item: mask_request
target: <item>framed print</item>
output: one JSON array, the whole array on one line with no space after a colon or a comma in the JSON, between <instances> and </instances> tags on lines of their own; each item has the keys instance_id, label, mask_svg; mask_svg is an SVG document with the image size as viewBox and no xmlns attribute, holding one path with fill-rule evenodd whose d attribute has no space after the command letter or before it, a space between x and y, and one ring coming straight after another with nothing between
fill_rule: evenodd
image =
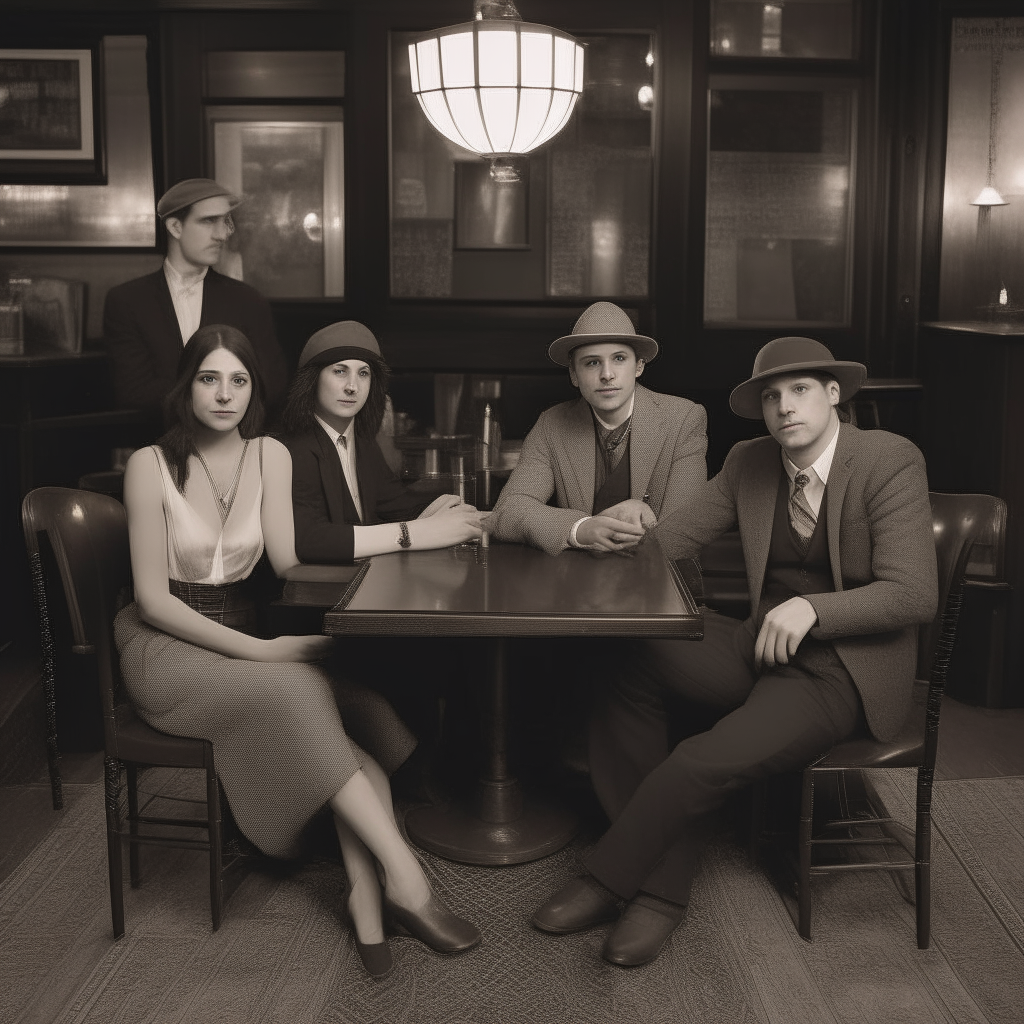
<instances>
[{"instance_id":1,"label":"framed print","mask_svg":"<svg viewBox=\"0 0 1024 1024\"><path fill-rule=\"evenodd\" d=\"M102 161L105 171L100 181L84 175L59 181L29 176L24 170L10 174L18 180L11 182L0 178L0 251L10 248L78 249L155 248L156 228L153 166L153 140L147 57L149 42L145 35L105 36L93 52L94 85L98 63L102 92L93 94L93 111L108 111L102 152L94 152L94 162ZM34 160L0 159L0 167L6 170ZM0 105L0 122L4 117L4 107Z\"/></svg>"},{"instance_id":2,"label":"framed print","mask_svg":"<svg viewBox=\"0 0 1024 1024\"><path fill-rule=\"evenodd\" d=\"M455 162L455 248L460 249L529 249L528 182L530 161L522 161L521 180L513 184L498 183L491 178L488 164L481 159L473 162L459 161Z\"/></svg>"},{"instance_id":3,"label":"framed print","mask_svg":"<svg viewBox=\"0 0 1024 1024\"><path fill-rule=\"evenodd\" d=\"M18 49L0 49L0 182L20 184L106 184L101 76L102 62L94 49Z\"/></svg>"}]
</instances>

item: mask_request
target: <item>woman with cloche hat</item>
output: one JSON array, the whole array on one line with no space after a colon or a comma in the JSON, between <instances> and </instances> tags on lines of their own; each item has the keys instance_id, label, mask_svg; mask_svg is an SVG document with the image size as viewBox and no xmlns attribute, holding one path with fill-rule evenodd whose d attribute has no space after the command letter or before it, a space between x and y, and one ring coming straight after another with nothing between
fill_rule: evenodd
<instances>
[{"instance_id":1,"label":"woman with cloche hat","mask_svg":"<svg viewBox=\"0 0 1024 1024\"><path fill-rule=\"evenodd\" d=\"M312 335L302 350L283 418L285 441L293 460L293 495L297 553L304 562L335 564L349 562L354 558L403 550L447 547L481 537L482 515L454 495L443 495L429 503L401 483L386 462L376 440L385 412L389 372L376 339L368 328L353 320L327 326Z\"/></svg>"}]
</instances>

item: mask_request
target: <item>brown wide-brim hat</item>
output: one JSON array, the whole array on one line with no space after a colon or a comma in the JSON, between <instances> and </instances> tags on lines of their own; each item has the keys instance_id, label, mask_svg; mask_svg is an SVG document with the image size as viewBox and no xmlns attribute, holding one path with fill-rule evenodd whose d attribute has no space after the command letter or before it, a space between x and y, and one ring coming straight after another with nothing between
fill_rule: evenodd
<instances>
[{"instance_id":1,"label":"brown wide-brim hat","mask_svg":"<svg viewBox=\"0 0 1024 1024\"><path fill-rule=\"evenodd\" d=\"M571 335L559 338L549 345L548 355L556 364L568 366L572 351L582 345L606 342L625 342L633 348L638 359L643 359L649 363L658 355L659 344L652 338L637 334L632 322L626 313L615 304L607 301L598 301L589 306L577 320Z\"/></svg>"},{"instance_id":2,"label":"brown wide-brim hat","mask_svg":"<svg viewBox=\"0 0 1024 1024\"><path fill-rule=\"evenodd\" d=\"M205 178L192 178L179 182L166 191L157 204L157 214L162 220L202 200L224 196L229 200L229 209L234 209L243 201L241 197L214 180Z\"/></svg>"},{"instance_id":3,"label":"brown wide-brim hat","mask_svg":"<svg viewBox=\"0 0 1024 1024\"><path fill-rule=\"evenodd\" d=\"M382 358L380 347L373 333L364 325L356 321L349 320L328 325L315 333L308 339L299 356L298 364L299 368L311 362L324 366L347 359L359 359L365 361L368 356Z\"/></svg>"},{"instance_id":4,"label":"brown wide-brim hat","mask_svg":"<svg viewBox=\"0 0 1024 1024\"><path fill-rule=\"evenodd\" d=\"M820 342L805 337L785 337L773 339L763 346L756 355L751 377L733 390L730 396L730 408L739 416L751 419L763 419L761 393L766 381L775 376L797 374L808 371L824 372L834 378L840 386L840 401L847 401L861 389L867 376L866 366L858 362L836 360L829 349Z\"/></svg>"}]
</instances>

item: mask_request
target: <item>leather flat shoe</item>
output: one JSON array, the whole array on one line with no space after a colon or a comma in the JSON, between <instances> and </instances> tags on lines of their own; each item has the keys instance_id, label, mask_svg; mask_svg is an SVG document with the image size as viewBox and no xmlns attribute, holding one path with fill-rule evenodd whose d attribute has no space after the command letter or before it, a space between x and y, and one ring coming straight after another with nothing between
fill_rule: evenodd
<instances>
[{"instance_id":1,"label":"leather flat shoe","mask_svg":"<svg viewBox=\"0 0 1024 1024\"><path fill-rule=\"evenodd\" d=\"M581 877L572 880L550 897L533 915L532 922L536 928L554 934L567 934L588 929L600 924L617 919L619 915L619 907L613 896L585 878Z\"/></svg>"},{"instance_id":2,"label":"leather flat shoe","mask_svg":"<svg viewBox=\"0 0 1024 1024\"><path fill-rule=\"evenodd\" d=\"M385 893L383 902L384 906L385 922L397 934L404 934L415 938L437 952L447 954L455 954L467 951L480 944L482 936L478 928L470 922L455 915L432 894L425 906L413 912L396 904Z\"/></svg>"},{"instance_id":3,"label":"leather flat shoe","mask_svg":"<svg viewBox=\"0 0 1024 1024\"><path fill-rule=\"evenodd\" d=\"M388 974L394 965L391 953L386 941L380 943L364 944L354 937L356 949L365 970L371 977L380 978Z\"/></svg>"},{"instance_id":4,"label":"leather flat shoe","mask_svg":"<svg viewBox=\"0 0 1024 1024\"><path fill-rule=\"evenodd\" d=\"M633 967L644 965L656 959L664 947L672 933L685 917L685 908L659 900L634 901L627 905L619 921L609 934L602 949L602 956L605 960L618 966Z\"/></svg>"}]
</instances>

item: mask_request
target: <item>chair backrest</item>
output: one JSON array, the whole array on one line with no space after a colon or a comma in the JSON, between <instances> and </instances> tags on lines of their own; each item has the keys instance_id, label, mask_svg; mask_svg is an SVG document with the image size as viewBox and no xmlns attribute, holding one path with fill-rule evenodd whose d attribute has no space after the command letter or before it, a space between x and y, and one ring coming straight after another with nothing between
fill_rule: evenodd
<instances>
[{"instance_id":1,"label":"chair backrest","mask_svg":"<svg viewBox=\"0 0 1024 1024\"><path fill-rule=\"evenodd\" d=\"M993 535L999 536L1004 532L1007 512L1005 502L1000 498L983 494L954 494L930 492L938 574L939 602L937 615L931 623L921 628L920 635L918 675L923 679L930 679L936 667L947 667L962 597L963 581L973 544L980 538ZM936 658L944 657L946 662L945 666L935 666ZM944 638L950 642L948 648L943 651Z\"/></svg>"},{"instance_id":2,"label":"chair backrest","mask_svg":"<svg viewBox=\"0 0 1024 1024\"><path fill-rule=\"evenodd\" d=\"M937 746L939 712L963 598L964 579L973 544L985 536L1001 536L1005 530L1006 504L1001 498L983 494L953 494L930 492L938 571L939 603L936 618L919 632L918 677L928 681L925 736L925 765L934 768Z\"/></svg>"},{"instance_id":3,"label":"chair backrest","mask_svg":"<svg viewBox=\"0 0 1024 1024\"><path fill-rule=\"evenodd\" d=\"M43 543L48 542L59 574L72 629L73 653L96 655L106 737L109 745L113 723L113 708L117 661L112 627L120 596L130 584L130 553L125 509L116 499L100 493L59 487L41 487L30 492L22 502L22 524L34 579L44 636L48 633Z\"/></svg>"}]
</instances>

